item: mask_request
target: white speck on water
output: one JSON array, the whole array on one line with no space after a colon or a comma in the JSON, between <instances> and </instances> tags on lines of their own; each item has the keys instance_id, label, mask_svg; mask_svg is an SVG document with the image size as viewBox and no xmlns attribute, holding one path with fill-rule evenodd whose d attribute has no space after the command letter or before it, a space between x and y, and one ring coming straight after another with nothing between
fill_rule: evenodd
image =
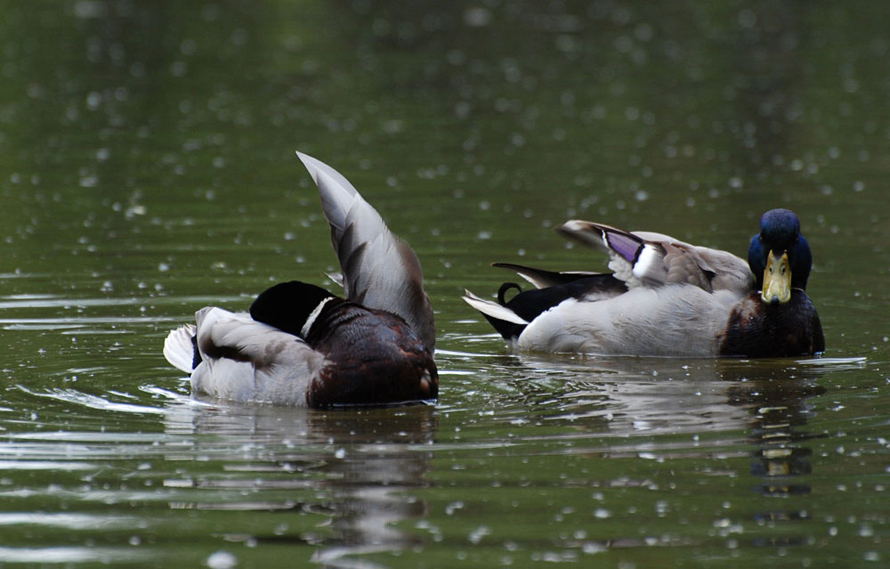
<instances>
[{"instance_id":1,"label":"white speck on water","mask_svg":"<svg viewBox=\"0 0 890 569\"><path fill-rule=\"evenodd\" d=\"M492 15L491 11L483 7L473 7L465 10L463 16L464 23L470 27L484 27L489 25L492 19Z\"/></svg>"},{"instance_id":2,"label":"white speck on water","mask_svg":"<svg viewBox=\"0 0 890 569\"><path fill-rule=\"evenodd\" d=\"M858 536L863 537L874 537L874 532L873 528L869 525L864 525L859 528Z\"/></svg>"},{"instance_id":3,"label":"white speck on water","mask_svg":"<svg viewBox=\"0 0 890 569\"><path fill-rule=\"evenodd\" d=\"M102 101L102 95L95 91L88 93L86 101L87 107L91 110L96 110L101 105Z\"/></svg>"},{"instance_id":4,"label":"white speck on water","mask_svg":"<svg viewBox=\"0 0 890 569\"><path fill-rule=\"evenodd\" d=\"M491 531L486 525L481 525L476 528L468 534L468 539L471 543L475 545L481 542L481 541L485 536L490 535Z\"/></svg>"},{"instance_id":5,"label":"white speck on water","mask_svg":"<svg viewBox=\"0 0 890 569\"><path fill-rule=\"evenodd\" d=\"M460 509L463 509L465 505L463 501L455 501L446 505L445 511L446 515L451 516L455 513L454 512Z\"/></svg>"},{"instance_id":6,"label":"white speck on water","mask_svg":"<svg viewBox=\"0 0 890 569\"><path fill-rule=\"evenodd\" d=\"M604 552L608 550L607 546L597 542L585 542L582 546L582 551L586 554L595 554ZM624 567L626 565L619 565L620 567Z\"/></svg>"},{"instance_id":7,"label":"white speck on water","mask_svg":"<svg viewBox=\"0 0 890 569\"><path fill-rule=\"evenodd\" d=\"M231 569L237 566L237 558L232 553L225 551L218 551L211 554L207 559L205 563L210 569Z\"/></svg>"},{"instance_id":8,"label":"white speck on water","mask_svg":"<svg viewBox=\"0 0 890 569\"><path fill-rule=\"evenodd\" d=\"M79 184L82 187L87 188L91 188L97 186L99 182L97 176L85 176L80 179Z\"/></svg>"}]
</instances>

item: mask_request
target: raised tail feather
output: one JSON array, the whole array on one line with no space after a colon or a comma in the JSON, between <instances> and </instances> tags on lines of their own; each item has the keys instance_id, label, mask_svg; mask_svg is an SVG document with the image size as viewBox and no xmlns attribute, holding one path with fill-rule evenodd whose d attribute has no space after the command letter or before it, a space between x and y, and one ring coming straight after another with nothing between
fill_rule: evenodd
<instances>
[{"instance_id":1,"label":"raised tail feather","mask_svg":"<svg viewBox=\"0 0 890 569\"><path fill-rule=\"evenodd\" d=\"M435 328L432 307L423 288L423 277L419 260L411 248L389 230L377 211L367 203L347 179L331 167L308 155L298 152L298 156L310 173L319 189L324 213L330 224L333 247L337 253L343 275L343 282L347 298L370 308L387 311L405 319L427 347L433 349L435 342Z\"/></svg>"}]
</instances>

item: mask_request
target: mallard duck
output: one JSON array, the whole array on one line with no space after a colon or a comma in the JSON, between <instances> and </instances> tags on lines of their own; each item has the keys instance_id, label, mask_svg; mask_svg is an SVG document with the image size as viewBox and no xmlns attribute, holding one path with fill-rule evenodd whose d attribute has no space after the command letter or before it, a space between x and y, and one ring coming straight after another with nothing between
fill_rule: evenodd
<instances>
[{"instance_id":1,"label":"mallard duck","mask_svg":"<svg viewBox=\"0 0 890 569\"><path fill-rule=\"evenodd\" d=\"M629 232L602 224L578 220L569 221L557 228L560 233L581 243L608 251L612 273L552 272L514 264L494 263L499 267L513 270L536 287L525 292L515 283L503 283L498 293L498 301L485 300L467 291L463 299L480 312L515 349L525 351L583 353L609 355L672 356L711 357L715 356L776 357L811 355L825 351L825 344L819 316L805 290L813 259L807 241L800 233L799 217L787 209L774 209L762 215L759 233L751 239L747 263L731 253L685 243L662 234L647 232ZM520 292L507 302L506 294L514 289Z\"/></svg>"},{"instance_id":2,"label":"mallard duck","mask_svg":"<svg viewBox=\"0 0 890 569\"><path fill-rule=\"evenodd\" d=\"M233 313L217 307L204 307L196 313L196 323L175 329L165 338L164 355L171 364L190 375L193 392L227 400L314 407L401 404L436 400L439 378L434 360L435 330L432 308L423 287L421 266L411 247L391 233L378 213L339 172L313 157L297 152L299 158L307 168L320 192L323 212L330 225L333 246L341 266L345 298L339 298L323 288L298 281L277 284L259 295L246 313Z\"/></svg>"}]
</instances>

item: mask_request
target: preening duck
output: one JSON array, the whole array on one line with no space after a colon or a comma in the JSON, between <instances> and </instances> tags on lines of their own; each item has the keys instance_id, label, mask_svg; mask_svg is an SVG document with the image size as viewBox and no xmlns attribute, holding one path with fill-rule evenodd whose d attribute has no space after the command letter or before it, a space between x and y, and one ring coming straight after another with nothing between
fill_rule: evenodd
<instances>
[{"instance_id":1,"label":"preening duck","mask_svg":"<svg viewBox=\"0 0 890 569\"><path fill-rule=\"evenodd\" d=\"M819 316L805 290L813 260L807 240L801 235L798 216L787 209L772 209L761 216L760 232L751 239L747 263L731 253L685 243L662 234L647 232L629 232L602 224L575 219L556 228L560 233L581 243L609 252L611 273L553 272L512 264L494 263L499 267L513 270L536 287L523 292L517 283L503 283L498 293L498 301L485 300L467 291L463 299L479 311L515 349L522 351L581 353L615 355L712 357L717 356L742 356L756 358L811 355L825 351L825 343ZM514 288L520 292L507 302L506 295Z\"/></svg>"},{"instance_id":2,"label":"preening duck","mask_svg":"<svg viewBox=\"0 0 890 569\"><path fill-rule=\"evenodd\" d=\"M436 400L439 380L434 359L435 329L432 308L423 287L421 266L413 250L389 230L376 210L368 204L344 176L319 160L297 152L320 191L323 212L330 225L332 242L342 270L345 298L339 298L321 287L297 281L277 284L258 296L247 313L233 313L217 307L204 307L196 313L196 322L171 331L165 340L164 355L171 364L190 375L192 391L227 400L315 407L403 404Z\"/></svg>"}]
</instances>

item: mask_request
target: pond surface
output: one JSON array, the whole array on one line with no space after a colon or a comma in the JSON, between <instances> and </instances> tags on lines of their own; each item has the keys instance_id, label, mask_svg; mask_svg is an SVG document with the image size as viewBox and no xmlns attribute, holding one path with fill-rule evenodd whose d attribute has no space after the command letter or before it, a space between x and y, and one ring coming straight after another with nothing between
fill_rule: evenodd
<instances>
[{"instance_id":1,"label":"pond surface","mask_svg":"<svg viewBox=\"0 0 890 569\"><path fill-rule=\"evenodd\" d=\"M0 19L0 321L3 343L0 413L0 565L12 567L438 567L549 566L554 562L612 567L879 567L890 561L890 341L890 207L885 186L890 172L890 5L885 2L553 2L124 2L43 0L4 4ZM464 288L489 296L509 275L489 266L492 261L519 262L556 270L604 270L604 258L567 245L551 228L568 218L586 218L632 229L650 229L743 255L761 212L780 205L798 212L816 261L808 290L820 310L828 347L823 359L768 361L515 356L460 296ZM327 286L336 264L314 186L293 153L299 148L341 170L419 253L439 328L440 401L434 406L337 412L227 404L191 398L188 383L160 354L165 334L207 303L240 310L272 282L295 278Z\"/></svg>"}]
</instances>

